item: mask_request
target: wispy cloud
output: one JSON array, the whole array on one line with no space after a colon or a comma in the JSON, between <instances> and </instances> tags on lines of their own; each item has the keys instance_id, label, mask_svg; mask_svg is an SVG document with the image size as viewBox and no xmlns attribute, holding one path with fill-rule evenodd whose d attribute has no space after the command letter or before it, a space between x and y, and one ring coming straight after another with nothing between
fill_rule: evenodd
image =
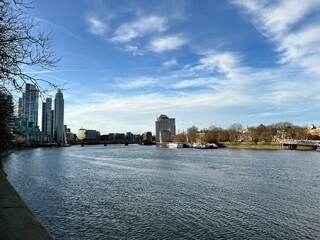
<instances>
[{"instance_id":1,"label":"wispy cloud","mask_svg":"<svg viewBox=\"0 0 320 240\"><path fill-rule=\"evenodd\" d=\"M176 59L174 58L170 59L170 60L163 63L163 67L166 68L170 68L170 67L178 65L178 63Z\"/></svg>"},{"instance_id":2,"label":"wispy cloud","mask_svg":"<svg viewBox=\"0 0 320 240\"><path fill-rule=\"evenodd\" d=\"M89 25L89 29L90 33L101 36L103 36L107 33L108 29L106 22L96 16L90 15L89 17L89 14L86 18L87 24Z\"/></svg>"},{"instance_id":3,"label":"wispy cloud","mask_svg":"<svg viewBox=\"0 0 320 240\"><path fill-rule=\"evenodd\" d=\"M320 60L320 51L317 51L320 41L319 26L310 23L310 15L319 11L320 1L316 0L306 0L302 2L298 0L276 1L260 1L250 0L246 1L234 0L232 2L243 10L244 14L249 16L252 22L262 34L268 38L276 45L276 49L281 55L281 59L279 59L279 63L284 64L292 64L304 68L307 72L320 75L320 69L316 67Z\"/></svg>"},{"instance_id":4,"label":"wispy cloud","mask_svg":"<svg viewBox=\"0 0 320 240\"><path fill-rule=\"evenodd\" d=\"M183 80L178 82L171 85L171 88L178 89L189 88L193 88L202 87L216 89L216 87L224 83L221 81L220 80L222 79L206 78L195 78L193 79Z\"/></svg>"},{"instance_id":5,"label":"wispy cloud","mask_svg":"<svg viewBox=\"0 0 320 240\"><path fill-rule=\"evenodd\" d=\"M58 25L51 22L42 18L34 18L38 21L46 24L52 27L57 29L62 32L63 32L69 36L79 41L84 42L86 42L82 38L75 34L71 31Z\"/></svg>"},{"instance_id":6,"label":"wispy cloud","mask_svg":"<svg viewBox=\"0 0 320 240\"><path fill-rule=\"evenodd\" d=\"M143 37L148 34L153 33L160 33L165 31L169 28L168 27L167 19L163 17L153 15L151 16L140 17L139 19L129 22L123 24L115 31L114 35L111 39L111 41L116 42L122 42L120 43L128 42L136 38L140 38Z\"/></svg>"},{"instance_id":7,"label":"wispy cloud","mask_svg":"<svg viewBox=\"0 0 320 240\"><path fill-rule=\"evenodd\" d=\"M154 78L148 77L142 77L144 76L132 79L118 80L120 82L116 84L116 87L123 89L131 89L144 88L149 86L154 85L158 83L158 80Z\"/></svg>"},{"instance_id":8,"label":"wispy cloud","mask_svg":"<svg viewBox=\"0 0 320 240\"><path fill-rule=\"evenodd\" d=\"M181 35L170 35L166 36L156 37L152 39L149 45L149 49L154 52L161 53L161 52L172 51L178 49L182 46L188 42L186 38Z\"/></svg>"}]
</instances>

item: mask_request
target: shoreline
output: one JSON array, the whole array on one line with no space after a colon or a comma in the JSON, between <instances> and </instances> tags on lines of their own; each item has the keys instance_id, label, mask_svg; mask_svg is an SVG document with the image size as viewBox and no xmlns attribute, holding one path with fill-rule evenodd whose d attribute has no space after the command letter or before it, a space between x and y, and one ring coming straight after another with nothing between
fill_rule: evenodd
<instances>
[{"instance_id":1,"label":"shoreline","mask_svg":"<svg viewBox=\"0 0 320 240\"><path fill-rule=\"evenodd\" d=\"M239 149L258 150L288 150L288 149L283 147L280 142L219 142L217 145L221 148ZM312 147L304 146L299 146L294 150L301 151L315 151Z\"/></svg>"},{"instance_id":2,"label":"shoreline","mask_svg":"<svg viewBox=\"0 0 320 240\"><path fill-rule=\"evenodd\" d=\"M0 166L0 231L0 239L13 240L23 239L38 240L50 240L54 239L50 233L37 217L33 211L26 204L18 193L11 184L7 178L5 173L2 168L2 166ZM15 150L14 149L10 149L13 151L0 152L0 164L2 164L1 158Z\"/></svg>"}]
</instances>

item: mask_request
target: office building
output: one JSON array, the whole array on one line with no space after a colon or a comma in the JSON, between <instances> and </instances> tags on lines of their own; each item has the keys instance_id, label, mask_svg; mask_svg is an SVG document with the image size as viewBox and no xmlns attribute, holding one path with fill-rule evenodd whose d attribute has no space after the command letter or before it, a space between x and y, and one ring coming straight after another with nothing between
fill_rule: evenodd
<instances>
[{"instance_id":1,"label":"office building","mask_svg":"<svg viewBox=\"0 0 320 240\"><path fill-rule=\"evenodd\" d=\"M18 117L20 118L24 118L24 101L25 95L23 92L23 97L19 97L18 104Z\"/></svg>"},{"instance_id":2,"label":"office building","mask_svg":"<svg viewBox=\"0 0 320 240\"><path fill-rule=\"evenodd\" d=\"M24 113L22 117L26 118L29 124L29 125L38 126L38 108L39 92L36 88L35 85L30 84L26 84L26 86L25 93L24 93L21 105L22 105L20 109L22 108ZM19 105L20 107L20 102Z\"/></svg>"},{"instance_id":3,"label":"office building","mask_svg":"<svg viewBox=\"0 0 320 240\"><path fill-rule=\"evenodd\" d=\"M170 118L166 115L161 114L157 119L155 123L156 139L156 141L161 143L164 142L173 142L174 140L176 129L175 123L175 119L174 118Z\"/></svg>"},{"instance_id":4,"label":"office building","mask_svg":"<svg viewBox=\"0 0 320 240\"><path fill-rule=\"evenodd\" d=\"M42 132L45 140L49 141L52 140L53 135L52 130L52 99L50 98L46 98L46 102L43 102L42 107Z\"/></svg>"},{"instance_id":5,"label":"office building","mask_svg":"<svg viewBox=\"0 0 320 240\"><path fill-rule=\"evenodd\" d=\"M54 140L57 142L62 142L65 140L64 137L64 102L63 95L60 89L59 89L55 96L54 111L53 130Z\"/></svg>"}]
</instances>

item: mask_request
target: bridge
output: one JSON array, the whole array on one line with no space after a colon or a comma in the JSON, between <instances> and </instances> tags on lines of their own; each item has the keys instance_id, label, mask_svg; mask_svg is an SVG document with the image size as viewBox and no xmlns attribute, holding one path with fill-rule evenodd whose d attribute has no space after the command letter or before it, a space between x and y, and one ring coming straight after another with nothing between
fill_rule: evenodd
<instances>
[{"instance_id":1,"label":"bridge","mask_svg":"<svg viewBox=\"0 0 320 240\"><path fill-rule=\"evenodd\" d=\"M316 148L314 149L320 148L320 141L314 140L308 140L290 139L284 139L280 141L283 147L287 147L289 149L296 149L298 145L299 146L306 146Z\"/></svg>"}]
</instances>

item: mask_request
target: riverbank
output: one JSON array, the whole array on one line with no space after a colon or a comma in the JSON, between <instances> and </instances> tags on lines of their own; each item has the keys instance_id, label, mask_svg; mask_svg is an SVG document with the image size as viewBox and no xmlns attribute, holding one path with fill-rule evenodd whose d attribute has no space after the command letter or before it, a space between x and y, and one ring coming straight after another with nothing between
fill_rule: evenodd
<instances>
[{"instance_id":1,"label":"riverbank","mask_svg":"<svg viewBox=\"0 0 320 240\"><path fill-rule=\"evenodd\" d=\"M282 150L284 149L281 144L280 142L220 142L219 144L218 142L218 146L222 148L242 149L264 150ZM311 150L315 150L311 147L303 146L298 146L296 150L306 151Z\"/></svg>"},{"instance_id":2,"label":"riverbank","mask_svg":"<svg viewBox=\"0 0 320 240\"><path fill-rule=\"evenodd\" d=\"M1 168L0 169L0 234L0 239L13 240L27 239L32 240L49 240L54 238L51 235L47 230L37 218L30 208L26 205L22 199L9 182ZM6 153L1 152L2 157Z\"/></svg>"}]
</instances>

